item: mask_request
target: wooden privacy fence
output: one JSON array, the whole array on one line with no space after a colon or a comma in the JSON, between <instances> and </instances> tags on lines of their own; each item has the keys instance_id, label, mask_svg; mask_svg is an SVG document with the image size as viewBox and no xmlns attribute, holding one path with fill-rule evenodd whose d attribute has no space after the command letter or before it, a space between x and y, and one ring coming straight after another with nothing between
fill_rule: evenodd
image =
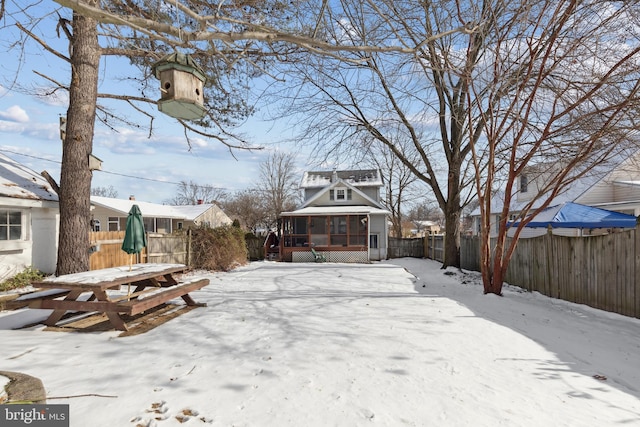
<instances>
[{"instance_id":1,"label":"wooden privacy fence","mask_svg":"<svg viewBox=\"0 0 640 427\"><path fill-rule=\"evenodd\" d=\"M432 234L424 237L414 238L399 238L389 237L388 242L388 258L414 257L421 258L428 258L443 262L444 260L444 234Z\"/></svg>"},{"instance_id":2,"label":"wooden privacy fence","mask_svg":"<svg viewBox=\"0 0 640 427\"><path fill-rule=\"evenodd\" d=\"M508 268L505 282L531 291L536 291L551 297L586 305L596 308L633 317L640 317L640 231L636 229L598 236L576 237L555 236L551 233L535 238L520 239ZM479 249L480 245L480 237L462 237L461 242L461 267L465 269L479 271L480 263Z\"/></svg>"},{"instance_id":3,"label":"wooden privacy fence","mask_svg":"<svg viewBox=\"0 0 640 427\"><path fill-rule=\"evenodd\" d=\"M442 262L444 262L444 252L445 244L444 246L445 238L444 240L445 234L432 234L424 237L424 249L425 257Z\"/></svg>"},{"instance_id":4,"label":"wooden privacy fence","mask_svg":"<svg viewBox=\"0 0 640 427\"><path fill-rule=\"evenodd\" d=\"M264 259L264 253L263 238L259 239L247 239L246 242L247 243L248 259L253 261L260 260Z\"/></svg>"},{"instance_id":5,"label":"wooden privacy fence","mask_svg":"<svg viewBox=\"0 0 640 427\"><path fill-rule=\"evenodd\" d=\"M416 257L420 258L424 257L424 243L423 238L399 238L389 237L388 242L388 257L391 258L412 257Z\"/></svg>"},{"instance_id":6,"label":"wooden privacy fence","mask_svg":"<svg viewBox=\"0 0 640 427\"><path fill-rule=\"evenodd\" d=\"M131 262L136 263L173 263L188 264L188 237L185 235L172 235L148 234L147 239L147 247L139 254L130 255L123 251L121 248L125 233L124 231L105 231L103 232L90 232L89 238L92 246L95 250L90 256L90 269L93 270L127 265Z\"/></svg>"}]
</instances>

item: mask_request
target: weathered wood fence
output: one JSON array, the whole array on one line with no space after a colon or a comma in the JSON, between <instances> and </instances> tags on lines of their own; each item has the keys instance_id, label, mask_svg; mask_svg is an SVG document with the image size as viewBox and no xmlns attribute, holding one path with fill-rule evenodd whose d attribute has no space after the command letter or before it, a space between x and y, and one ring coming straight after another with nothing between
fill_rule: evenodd
<instances>
[{"instance_id":1,"label":"weathered wood fence","mask_svg":"<svg viewBox=\"0 0 640 427\"><path fill-rule=\"evenodd\" d=\"M629 316L640 318L640 228L600 236L574 237L557 236L550 233L537 238L520 239L508 268L505 282L530 291L536 291L551 297L586 305L596 308ZM461 241L461 267L467 270L480 271L480 239L476 236L462 236ZM424 257L442 262L444 251L444 235L431 235L423 239ZM420 257L419 251L390 251L390 258L406 256L413 257ZM414 239L409 239L411 248L417 245ZM393 247L401 245L395 242ZM390 250L392 245L390 238Z\"/></svg>"},{"instance_id":2,"label":"weathered wood fence","mask_svg":"<svg viewBox=\"0 0 640 427\"><path fill-rule=\"evenodd\" d=\"M177 263L188 264L188 235L174 235L148 234L147 239L147 247L139 254L130 255L123 251L121 248L125 233L124 231L109 231L107 232L91 232L89 238L92 246L95 250L90 257L90 269L94 270L125 265L132 263Z\"/></svg>"},{"instance_id":3,"label":"weathered wood fence","mask_svg":"<svg viewBox=\"0 0 640 427\"><path fill-rule=\"evenodd\" d=\"M423 238L398 238L390 237L388 240L388 249L387 249L389 258L413 257L417 257L421 258L424 257L424 242Z\"/></svg>"},{"instance_id":4,"label":"weathered wood fence","mask_svg":"<svg viewBox=\"0 0 640 427\"><path fill-rule=\"evenodd\" d=\"M412 257L423 258L429 258L443 262L444 258L444 235L440 235L433 234L425 237L415 238L398 238L390 237L388 241L388 258Z\"/></svg>"},{"instance_id":5,"label":"weathered wood fence","mask_svg":"<svg viewBox=\"0 0 640 427\"><path fill-rule=\"evenodd\" d=\"M442 262L444 262L444 251L445 245L444 234L432 234L425 237L424 248L425 257Z\"/></svg>"},{"instance_id":6,"label":"weathered wood fence","mask_svg":"<svg viewBox=\"0 0 640 427\"><path fill-rule=\"evenodd\" d=\"M551 297L586 305L596 308L633 317L640 317L640 232L638 228L599 236L575 237L556 236L551 233L535 238L520 239L508 268L505 282L532 291L536 291ZM462 269L479 270L479 238L466 237L461 240L461 253Z\"/></svg>"},{"instance_id":7,"label":"weathered wood fence","mask_svg":"<svg viewBox=\"0 0 640 427\"><path fill-rule=\"evenodd\" d=\"M551 233L535 238L520 239L508 267L505 282L530 291L535 291L551 297L586 305L607 311L640 318L640 228L600 236L572 237L558 236ZM461 267L466 270L480 271L480 238L476 236L461 236ZM424 238L424 257L442 262L444 251L444 235L432 235ZM390 252L390 258L402 256L419 257L418 251ZM411 248L417 244L414 239L410 239Z\"/></svg>"},{"instance_id":8,"label":"weathered wood fence","mask_svg":"<svg viewBox=\"0 0 640 427\"><path fill-rule=\"evenodd\" d=\"M89 238L94 251L90 256L90 269L93 270L128 265L132 263L171 263L190 264L190 238L188 233L177 235L168 235L151 233L147 235L147 246L140 254L130 255L121 249L125 233L124 231L110 231L108 232L89 232ZM257 238L250 240L246 240L249 260L258 260L264 258L263 238Z\"/></svg>"},{"instance_id":9,"label":"weathered wood fence","mask_svg":"<svg viewBox=\"0 0 640 427\"><path fill-rule=\"evenodd\" d=\"M247 239L246 241L247 245L248 257L250 261L260 260L264 259L264 248L263 244L264 240L263 238L259 239Z\"/></svg>"}]
</instances>

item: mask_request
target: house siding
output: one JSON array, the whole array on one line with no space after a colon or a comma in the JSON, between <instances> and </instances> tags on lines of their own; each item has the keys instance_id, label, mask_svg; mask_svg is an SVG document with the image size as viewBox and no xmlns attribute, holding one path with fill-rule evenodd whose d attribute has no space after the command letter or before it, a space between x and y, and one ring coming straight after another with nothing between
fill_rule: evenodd
<instances>
[{"instance_id":1,"label":"house siding","mask_svg":"<svg viewBox=\"0 0 640 427\"><path fill-rule=\"evenodd\" d=\"M33 267L47 274L52 274L56 272L58 239L59 233L59 209L45 208L43 209L33 209L31 217L32 257L32 263Z\"/></svg>"},{"instance_id":2,"label":"house siding","mask_svg":"<svg viewBox=\"0 0 640 427\"><path fill-rule=\"evenodd\" d=\"M123 226L126 226L126 216L122 217L121 214L105 208L100 206L95 206L91 213L92 219L99 221L100 225L100 231L115 231L124 230ZM125 218L124 224L121 220L118 223L118 230L109 230L109 222L108 224L109 217Z\"/></svg>"},{"instance_id":3,"label":"house siding","mask_svg":"<svg viewBox=\"0 0 640 427\"><path fill-rule=\"evenodd\" d=\"M309 206L356 206L371 203L355 191L352 192L352 199L350 200L339 201L331 200L328 190L317 199L312 202ZM344 188L342 187L336 187L339 188Z\"/></svg>"},{"instance_id":4,"label":"house siding","mask_svg":"<svg viewBox=\"0 0 640 427\"><path fill-rule=\"evenodd\" d=\"M587 205L602 207L608 209L636 215L640 215L640 186L626 184L623 182L640 182L640 165L638 162L638 155L627 160L614 170L606 177L590 188L583 194L576 198L575 202Z\"/></svg>"},{"instance_id":5,"label":"house siding","mask_svg":"<svg viewBox=\"0 0 640 427\"><path fill-rule=\"evenodd\" d=\"M8 198L0 198L0 210L21 211L21 240L0 241L0 280L4 280L22 271L28 267L32 267L48 274L55 272L57 257L57 250L59 219L57 202L48 202Z\"/></svg>"},{"instance_id":6,"label":"house siding","mask_svg":"<svg viewBox=\"0 0 640 427\"><path fill-rule=\"evenodd\" d=\"M378 235L378 248L374 249L370 248L370 260L382 260L387 258L387 245L388 237L387 216L373 215L370 218L370 226L369 235Z\"/></svg>"}]
</instances>

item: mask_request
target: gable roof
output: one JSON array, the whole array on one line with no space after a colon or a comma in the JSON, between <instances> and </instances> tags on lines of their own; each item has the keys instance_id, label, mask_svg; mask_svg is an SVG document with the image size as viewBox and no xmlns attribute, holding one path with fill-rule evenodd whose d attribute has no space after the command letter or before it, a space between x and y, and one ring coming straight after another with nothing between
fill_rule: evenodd
<instances>
[{"instance_id":1,"label":"gable roof","mask_svg":"<svg viewBox=\"0 0 640 427\"><path fill-rule=\"evenodd\" d=\"M217 205L213 204L199 204L195 205L186 205L172 206L175 212L184 215L185 219L188 220L193 221L199 217L207 211L212 208L222 211Z\"/></svg>"},{"instance_id":2,"label":"gable roof","mask_svg":"<svg viewBox=\"0 0 640 427\"><path fill-rule=\"evenodd\" d=\"M127 216L129 211L134 204L138 205L144 217L166 218L177 219L181 219L193 221L205 212L213 207L217 205L209 204L175 206L159 204L135 200L125 199L119 199L96 196L91 196L91 203L117 212L123 216Z\"/></svg>"},{"instance_id":3,"label":"gable roof","mask_svg":"<svg viewBox=\"0 0 640 427\"><path fill-rule=\"evenodd\" d=\"M320 171L310 171L304 172L299 188L321 188L326 186L339 179L356 187L371 186L382 186L382 180L379 170L375 169L364 169L366 170Z\"/></svg>"},{"instance_id":4,"label":"gable roof","mask_svg":"<svg viewBox=\"0 0 640 427\"><path fill-rule=\"evenodd\" d=\"M343 181L342 179L338 179L338 180L328 185L323 189L317 192L314 196L307 200L305 202L302 207L304 208L312 205L315 201L319 199L325 194L332 189L339 186L345 187L351 189L355 193L367 201L369 205L373 206L380 209L384 209L382 205L367 195L352 184L348 182Z\"/></svg>"},{"instance_id":5,"label":"gable roof","mask_svg":"<svg viewBox=\"0 0 640 427\"><path fill-rule=\"evenodd\" d=\"M19 199L24 199L50 201L58 202L58 196L46 180L39 174L27 167L0 153L0 196Z\"/></svg>"}]
</instances>

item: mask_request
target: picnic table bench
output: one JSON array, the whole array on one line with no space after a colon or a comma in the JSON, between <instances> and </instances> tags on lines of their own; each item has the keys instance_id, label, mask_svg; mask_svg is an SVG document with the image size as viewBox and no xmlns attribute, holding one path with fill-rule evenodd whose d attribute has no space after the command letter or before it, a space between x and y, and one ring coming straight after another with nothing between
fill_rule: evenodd
<instances>
[{"instance_id":1,"label":"picnic table bench","mask_svg":"<svg viewBox=\"0 0 640 427\"><path fill-rule=\"evenodd\" d=\"M187 266L182 264L153 264L149 263L110 268L47 278L42 281L33 283L34 288L55 289L66 291L64 299L36 298L29 303L30 308L54 310L44 323L49 326L54 326L59 322L67 311L94 312L105 313L116 330L129 330L121 314L134 315L158 306L180 296L188 306L205 306L194 301L189 293L209 284L209 279L191 278L180 282L176 276L186 271ZM88 294L88 299L78 299L84 294ZM124 286L126 293L120 292Z\"/></svg>"},{"instance_id":2,"label":"picnic table bench","mask_svg":"<svg viewBox=\"0 0 640 427\"><path fill-rule=\"evenodd\" d=\"M46 290L38 290L20 295L8 301L4 304L4 308L9 310L13 310L26 307L31 303L38 300L47 299L52 299L61 297L67 295L70 291L66 289L48 289Z\"/></svg>"}]
</instances>

